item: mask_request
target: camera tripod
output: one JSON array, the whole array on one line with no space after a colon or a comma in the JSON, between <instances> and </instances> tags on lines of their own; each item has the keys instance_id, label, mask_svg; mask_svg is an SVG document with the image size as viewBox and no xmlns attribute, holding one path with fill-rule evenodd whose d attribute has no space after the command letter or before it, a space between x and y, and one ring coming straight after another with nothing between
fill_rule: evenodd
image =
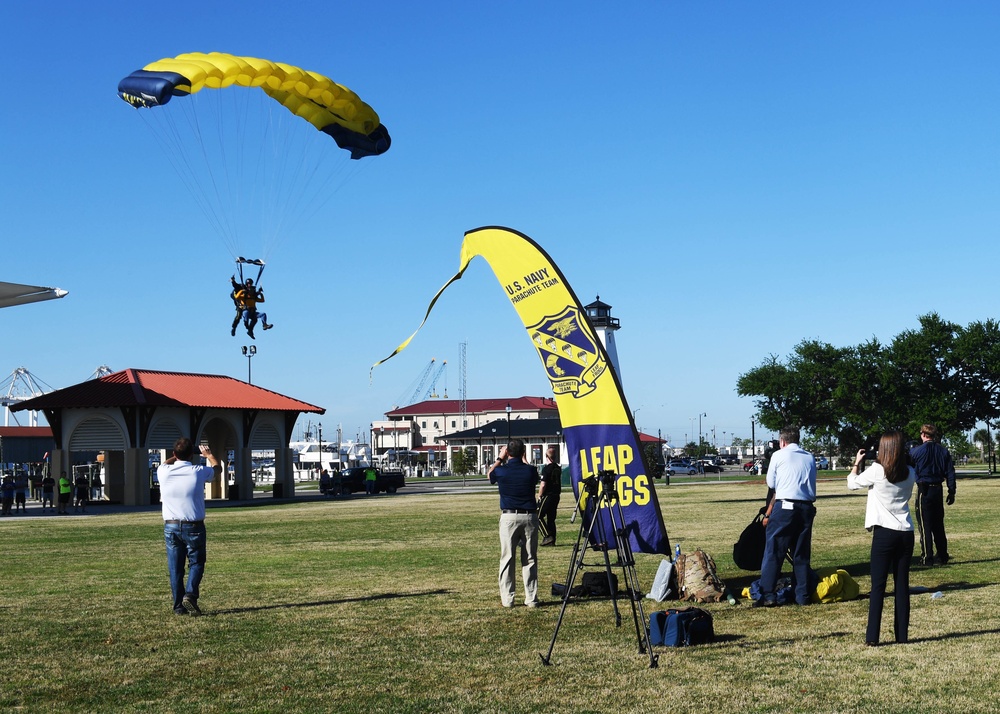
<instances>
[{"instance_id":1,"label":"camera tripod","mask_svg":"<svg viewBox=\"0 0 1000 714\"><path fill-rule=\"evenodd\" d=\"M545 666L551 665L551 657L576 578L582 568L590 566L604 566L615 618L615 627L621 627L622 617L618 607L619 592L614 583L613 569L621 567L624 591L630 601L636 633L639 654L649 654L649 668L657 668L658 658L649 644L648 631L641 600L643 594L640 590L632 551L625 525L623 512L616 488L617 475L612 471L601 471L596 475L583 480L580 485L580 497L576 509L584 513L566 580L559 617L546 655L538 654ZM587 549L601 551L602 561L586 563ZM615 562L610 558L611 537L615 551ZM606 519L602 509L606 509Z\"/></svg>"}]
</instances>

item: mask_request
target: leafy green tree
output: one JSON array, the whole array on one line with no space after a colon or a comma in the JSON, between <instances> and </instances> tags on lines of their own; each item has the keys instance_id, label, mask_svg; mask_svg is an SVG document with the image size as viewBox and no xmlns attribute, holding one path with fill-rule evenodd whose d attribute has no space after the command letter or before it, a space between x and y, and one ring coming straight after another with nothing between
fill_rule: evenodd
<instances>
[{"instance_id":1,"label":"leafy green tree","mask_svg":"<svg viewBox=\"0 0 1000 714\"><path fill-rule=\"evenodd\" d=\"M643 448L647 473L651 472L658 477L662 473L664 465L664 460L660 444L647 443Z\"/></svg>"},{"instance_id":2,"label":"leafy green tree","mask_svg":"<svg viewBox=\"0 0 1000 714\"><path fill-rule=\"evenodd\" d=\"M452 469L454 473L460 476L464 476L473 471L476 467L476 455L474 447L466 447L453 453L452 462Z\"/></svg>"},{"instance_id":3,"label":"leafy green tree","mask_svg":"<svg viewBox=\"0 0 1000 714\"><path fill-rule=\"evenodd\" d=\"M970 388L970 406L982 421L994 421L1000 417L1000 322L990 319L983 322L974 322L959 331L952 355L953 365Z\"/></svg>"},{"instance_id":4,"label":"leafy green tree","mask_svg":"<svg viewBox=\"0 0 1000 714\"><path fill-rule=\"evenodd\" d=\"M960 432L942 439L951 453L956 462L975 456L979 450L970 442L965 433Z\"/></svg>"},{"instance_id":5,"label":"leafy green tree","mask_svg":"<svg viewBox=\"0 0 1000 714\"><path fill-rule=\"evenodd\" d=\"M919 328L902 332L886 345L875 338L854 347L839 348L813 340L802 341L784 362L772 354L759 366L738 377L737 394L755 397L759 421L764 427L775 431L787 425L800 426L808 435L832 447L833 441L839 447L822 449L831 455L851 455L870 437L893 428L914 436L922 423L934 423L946 434L956 434L972 428L980 421L1000 418L1000 324L992 320L973 323L964 328L933 313L918 317Z\"/></svg>"}]
</instances>

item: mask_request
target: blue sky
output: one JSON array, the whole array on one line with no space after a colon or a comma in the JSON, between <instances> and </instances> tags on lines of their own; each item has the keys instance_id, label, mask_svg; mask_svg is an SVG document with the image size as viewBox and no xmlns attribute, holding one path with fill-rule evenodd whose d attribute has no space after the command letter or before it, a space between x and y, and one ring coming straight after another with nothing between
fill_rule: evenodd
<instances>
[{"instance_id":1,"label":"blue sky","mask_svg":"<svg viewBox=\"0 0 1000 714\"><path fill-rule=\"evenodd\" d=\"M530 236L550 254L585 304L599 294L623 323L617 341L626 395L641 429L681 441L698 428L722 438L749 437L753 403L734 394L737 375L811 337L842 345L893 337L931 310L961 324L996 316L993 287L1000 220L1000 6L991 2L905 3L448 2L308 5L290 15L281 5L174 2L168 8L134 3L16 4L6 10L0 41L9 86L0 103L0 207L4 250L3 280L69 289L66 299L0 311L0 376L22 365L56 389L84 380L100 365L246 376L245 337L229 337L231 259L141 121L115 94L118 80L151 61L189 51L219 51L273 59L321 72L356 91L377 110L394 138L390 152L375 158L272 254L264 283L274 330L258 337L253 382L326 408L323 433L364 431L402 396L430 359L448 360L447 394L459 396L459 342L466 342L469 398L549 394L547 379L501 287L480 260L446 294L410 348L368 377L368 368L417 327L428 300L456 269L463 232L485 225L506 225Z\"/></svg>"}]
</instances>

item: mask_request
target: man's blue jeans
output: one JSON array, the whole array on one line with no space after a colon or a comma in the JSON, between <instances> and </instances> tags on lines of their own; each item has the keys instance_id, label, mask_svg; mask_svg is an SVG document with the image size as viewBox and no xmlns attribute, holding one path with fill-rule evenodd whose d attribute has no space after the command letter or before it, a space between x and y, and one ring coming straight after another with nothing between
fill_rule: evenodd
<instances>
[{"instance_id":1,"label":"man's blue jeans","mask_svg":"<svg viewBox=\"0 0 1000 714\"><path fill-rule=\"evenodd\" d=\"M180 523L174 524L164 523L164 534L174 609L183 608L182 601L185 594L197 603L206 560L206 530L204 524ZM188 564L187 582L185 586L185 560Z\"/></svg>"},{"instance_id":2,"label":"man's blue jeans","mask_svg":"<svg viewBox=\"0 0 1000 714\"><path fill-rule=\"evenodd\" d=\"M786 552L791 551L795 584L795 601L801 605L810 604L810 568L812 527L816 512L815 505L807 502L787 502L792 508L784 508L782 500L777 500L772 509L766 529L766 542L761 574L760 584L762 595L765 599L774 600L776 584Z\"/></svg>"}]
</instances>

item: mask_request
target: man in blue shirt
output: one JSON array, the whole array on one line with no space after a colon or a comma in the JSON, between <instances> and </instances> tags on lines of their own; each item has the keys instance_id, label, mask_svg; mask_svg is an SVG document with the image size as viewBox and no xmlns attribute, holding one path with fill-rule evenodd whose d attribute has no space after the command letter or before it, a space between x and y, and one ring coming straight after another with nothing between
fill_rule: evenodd
<instances>
[{"instance_id":1,"label":"man in blue shirt","mask_svg":"<svg viewBox=\"0 0 1000 714\"><path fill-rule=\"evenodd\" d=\"M519 439L512 439L506 447L501 447L499 457L488 471L490 483L498 485L501 513L499 527L501 554L499 569L499 587L502 606L506 608L513 607L516 594L515 569L515 555L519 548L525 595L525 604L529 607L537 607L537 564L538 526L535 487L540 482L537 468L524 462L525 444Z\"/></svg>"},{"instance_id":2,"label":"man in blue shirt","mask_svg":"<svg viewBox=\"0 0 1000 714\"><path fill-rule=\"evenodd\" d=\"M937 562L943 566L950 560L944 524L944 508L943 485L947 483L947 504L951 506L955 502L956 482L954 463L949 451L939 443L939 432L934 424L924 424L921 428L921 444L910 451L917 475L916 519L919 531L921 550L920 563L930 566L935 563L935 546L937 551Z\"/></svg>"},{"instance_id":3,"label":"man in blue shirt","mask_svg":"<svg viewBox=\"0 0 1000 714\"><path fill-rule=\"evenodd\" d=\"M776 605L776 584L786 553L791 549L795 584L795 602L800 605L807 605L810 601L809 583L812 527L816 511L815 507L817 470L814 455L798 446L800 435L798 428L787 427L781 430L779 437L780 449L771 458L766 477L768 487L774 490L774 497L769 505L764 522L766 529L766 541L760 583L762 596L753 606L770 607Z\"/></svg>"}]
</instances>

